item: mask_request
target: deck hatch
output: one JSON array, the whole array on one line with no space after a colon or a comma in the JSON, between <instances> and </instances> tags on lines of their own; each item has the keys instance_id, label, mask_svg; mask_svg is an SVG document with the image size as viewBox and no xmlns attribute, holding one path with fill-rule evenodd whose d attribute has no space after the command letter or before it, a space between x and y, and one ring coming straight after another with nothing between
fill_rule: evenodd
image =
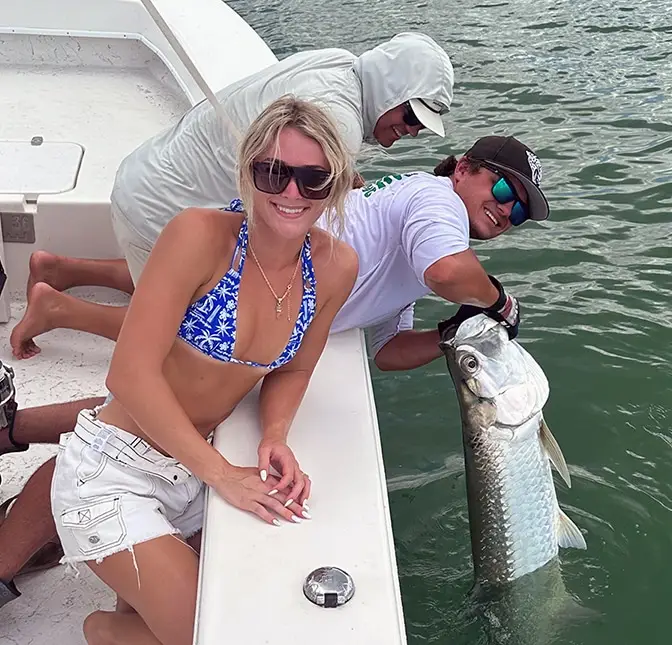
<instances>
[{"instance_id":1,"label":"deck hatch","mask_svg":"<svg viewBox=\"0 0 672 645\"><path fill-rule=\"evenodd\" d=\"M22 141L0 140L0 194L24 195L29 200L43 194L52 194L66 192L75 187L84 151L82 146L73 142L45 141L37 134L32 140Z\"/></svg>"}]
</instances>

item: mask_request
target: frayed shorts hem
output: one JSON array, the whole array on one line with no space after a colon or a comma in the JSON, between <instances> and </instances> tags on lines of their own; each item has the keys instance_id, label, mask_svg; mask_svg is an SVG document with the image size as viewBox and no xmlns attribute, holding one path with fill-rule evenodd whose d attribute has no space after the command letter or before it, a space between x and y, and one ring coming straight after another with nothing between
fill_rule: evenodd
<instances>
[{"instance_id":1,"label":"frayed shorts hem","mask_svg":"<svg viewBox=\"0 0 672 645\"><path fill-rule=\"evenodd\" d=\"M58 563L66 565L74 565L89 562L93 562L99 564L106 558L121 552L127 551L134 555L133 550L135 546L168 535L172 535L176 536L180 535L186 540L189 536L184 536L179 529L173 528L171 531L158 533L129 543L114 546L100 553L93 555L71 555L73 556L64 555ZM198 532L197 529L194 534Z\"/></svg>"}]
</instances>

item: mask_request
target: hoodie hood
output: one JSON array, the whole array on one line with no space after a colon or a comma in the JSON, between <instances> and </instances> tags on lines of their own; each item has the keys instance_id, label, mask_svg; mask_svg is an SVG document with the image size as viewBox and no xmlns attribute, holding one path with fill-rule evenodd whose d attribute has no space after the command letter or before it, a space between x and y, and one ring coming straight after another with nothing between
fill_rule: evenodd
<instances>
[{"instance_id":1,"label":"hoodie hood","mask_svg":"<svg viewBox=\"0 0 672 645\"><path fill-rule=\"evenodd\" d=\"M425 34L405 32L397 35L390 40L360 55L354 63L354 69L361 83L362 89L364 140L370 143L376 143L372 134L378 120L385 112L413 98L429 100L447 107L451 105L453 94L454 71L449 56L435 41Z\"/></svg>"}]
</instances>

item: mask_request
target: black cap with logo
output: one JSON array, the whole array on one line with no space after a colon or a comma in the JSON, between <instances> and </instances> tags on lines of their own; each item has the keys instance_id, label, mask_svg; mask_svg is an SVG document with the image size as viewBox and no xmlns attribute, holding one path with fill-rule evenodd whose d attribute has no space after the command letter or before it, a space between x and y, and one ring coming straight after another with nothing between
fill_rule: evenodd
<instances>
[{"instance_id":1,"label":"black cap with logo","mask_svg":"<svg viewBox=\"0 0 672 645\"><path fill-rule=\"evenodd\" d=\"M480 139L464 154L475 160L482 161L505 173L509 173L519 179L526 189L528 196L528 210L530 219L540 221L548 219L549 215L549 203L540 188L542 173L542 167L540 161L533 151L512 136L507 137L499 136L488 136Z\"/></svg>"}]
</instances>

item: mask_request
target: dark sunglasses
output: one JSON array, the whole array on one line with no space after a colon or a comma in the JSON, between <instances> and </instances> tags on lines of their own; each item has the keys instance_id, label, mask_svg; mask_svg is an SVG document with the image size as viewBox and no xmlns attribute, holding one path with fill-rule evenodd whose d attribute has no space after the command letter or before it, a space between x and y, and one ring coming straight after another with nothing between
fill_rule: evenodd
<instances>
[{"instance_id":1,"label":"dark sunglasses","mask_svg":"<svg viewBox=\"0 0 672 645\"><path fill-rule=\"evenodd\" d=\"M299 192L305 199L318 200L326 199L330 194L332 187L329 171L308 166L290 166L279 160L272 161L252 162L254 186L260 191L271 194L280 194L287 188L292 178L294 178Z\"/></svg>"},{"instance_id":2,"label":"dark sunglasses","mask_svg":"<svg viewBox=\"0 0 672 645\"><path fill-rule=\"evenodd\" d=\"M513 226L518 226L524 223L529 217L528 206L521 201L512 183L502 174L500 170L485 163L481 162L484 167L499 176L499 178L492 187L492 195L498 203L503 204L514 202L510 214L509 219Z\"/></svg>"},{"instance_id":3,"label":"dark sunglasses","mask_svg":"<svg viewBox=\"0 0 672 645\"><path fill-rule=\"evenodd\" d=\"M426 127L417 117L409 101L408 101L403 104L404 107L403 122L410 127L415 127L419 126L422 128ZM431 110L439 114L444 114L449 112L449 108L443 108L438 110L430 106L425 102L421 101Z\"/></svg>"},{"instance_id":4,"label":"dark sunglasses","mask_svg":"<svg viewBox=\"0 0 672 645\"><path fill-rule=\"evenodd\" d=\"M403 119L404 123L410 127L415 127L420 126L424 128L425 126L420 122L408 101L404 103L404 110Z\"/></svg>"}]
</instances>

